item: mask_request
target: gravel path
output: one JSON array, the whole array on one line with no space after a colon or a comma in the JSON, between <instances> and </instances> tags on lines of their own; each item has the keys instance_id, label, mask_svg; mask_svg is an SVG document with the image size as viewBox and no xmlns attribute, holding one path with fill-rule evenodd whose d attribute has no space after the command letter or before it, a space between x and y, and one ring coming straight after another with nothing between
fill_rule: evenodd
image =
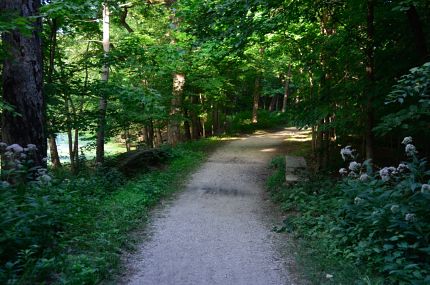
<instances>
[{"instance_id":1,"label":"gravel path","mask_svg":"<svg viewBox=\"0 0 430 285\"><path fill-rule=\"evenodd\" d=\"M272 285L291 284L285 268L285 262L278 253L280 239L270 230L276 217L270 210L270 204L264 196L264 182L269 172L267 167L270 158L280 152L287 135L291 135L294 130L285 130L272 133L261 133L227 143L210 156L209 160L192 176L185 190L166 206L155 211L149 230L149 239L141 245L137 254L130 256L126 262L128 270L120 284L177 285Z\"/></svg>"}]
</instances>

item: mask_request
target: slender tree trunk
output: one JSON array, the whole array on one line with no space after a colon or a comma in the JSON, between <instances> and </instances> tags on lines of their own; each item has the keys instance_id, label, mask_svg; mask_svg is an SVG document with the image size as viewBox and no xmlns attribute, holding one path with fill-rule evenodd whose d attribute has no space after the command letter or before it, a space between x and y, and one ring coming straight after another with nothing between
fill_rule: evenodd
<instances>
[{"instance_id":1,"label":"slender tree trunk","mask_svg":"<svg viewBox=\"0 0 430 285\"><path fill-rule=\"evenodd\" d=\"M171 102L171 109L169 114L170 118L169 117L168 132L168 143L173 146L177 144L180 140L180 122L179 118L180 113L181 99L183 93L183 89L185 84L185 75L177 73L173 77L173 96Z\"/></svg>"},{"instance_id":2,"label":"slender tree trunk","mask_svg":"<svg viewBox=\"0 0 430 285\"><path fill-rule=\"evenodd\" d=\"M184 109L184 115L185 119L184 124L184 128L185 140L190 141L192 138L191 132L190 119L189 113L187 109Z\"/></svg>"},{"instance_id":3,"label":"slender tree trunk","mask_svg":"<svg viewBox=\"0 0 430 285\"><path fill-rule=\"evenodd\" d=\"M127 129L124 131L124 135L125 141L126 151L129 152L131 151L130 138L129 129Z\"/></svg>"},{"instance_id":4,"label":"slender tree trunk","mask_svg":"<svg viewBox=\"0 0 430 285\"><path fill-rule=\"evenodd\" d=\"M276 93L273 97L272 95L271 101L269 107L269 111L271 112L276 111L276 101L279 99L277 98L278 96Z\"/></svg>"},{"instance_id":5,"label":"slender tree trunk","mask_svg":"<svg viewBox=\"0 0 430 285\"><path fill-rule=\"evenodd\" d=\"M61 167L61 164L58 152L57 144L56 143L56 139L55 135L50 135L48 139L49 146L51 158L52 167L54 168L58 168Z\"/></svg>"},{"instance_id":6,"label":"slender tree trunk","mask_svg":"<svg viewBox=\"0 0 430 285\"><path fill-rule=\"evenodd\" d=\"M288 71L287 75L285 79L285 85L283 101L282 109L282 113L285 113L286 111L289 94L289 89L291 74L291 64L289 64Z\"/></svg>"},{"instance_id":7,"label":"slender tree trunk","mask_svg":"<svg viewBox=\"0 0 430 285\"><path fill-rule=\"evenodd\" d=\"M366 159L373 159L374 155L374 136L372 131L374 124L374 113L372 103L373 94L372 93L374 90L374 20L375 0L367 0L367 35L366 58L366 71L368 82L366 90L367 103L366 104L366 125L365 130L366 152Z\"/></svg>"},{"instance_id":8,"label":"slender tree trunk","mask_svg":"<svg viewBox=\"0 0 430 285\"><path fill-rule=\"evenodd\" d=\"M72 172L76 173L77 169L76 167L74 149L73 136L72 132L73 130L72 126L72 122L70 106L69 101L70 99L67 95L65 98L65 110L66 116L67 132L68 142L69 158Z\"/></svg>"},{"instance_id":9,"label":"slender tree trunk","mask_svg":"<svg viewBox=\"0 0 430 285\"><path fill-rule=\"evenodd\" d=\"M0 11L18 12L20 16L36 18L32 24L33 30L28 35L24 35L18 30L9 31L2 34L2 41L7 50L8 55L5 59L3 65L3 92L2 96L4 102L14 107L14 112L7 110L3 110L2 115L2 140L8 144L12 144L16 143L26 147L27 144L33 144L37 146L37 150L35 154L34 161L35 165L46 166L47 144L45 128L45 114L44 110L45 106L44 99L42 92L43 87L42 72L42 59L41 42L39 34L41 30L41 18L38 17L39 13L40 1L34 0L19 1L9 0L2 0L0 4ZM18 117L15 113L21 114Z\"/></svg>"},{"instance_id":10,"label":"slender tree trunk","mask_svg":"<svg viewBox=\"0 0 430 285\"><path fill-rule=\"evenodd\" d=\"M146 127L147 128L149 143L148 141L148 146L149 148L153 148L154 146L154 128L153 121L154 120L150 119L149 120Z\"/></svg>"},{"instance_id":11,"label":"slender tree trunk","mask_svg":"<svg viewBox=\"0 0 430 285\"><path fill-rule=\"evenodd\" d=\"M192 96L191 99L192 109L190 113L191 119L191 131L192 131L191 135L192 139L194 139L195 140L200 138L200 129L201 129L200 125L199 118L196 111L195 110L198 103L198 99L196 96Z\"/></svg>"},{"instance_id":12,"label":"slender tree trunk","mask_svg":"<svg viewBox=\"0 0 430 285\"><path fill-rule=\"evenodd\" d=\"M324 133L322 129L324 124L324 120L321 120L318 125L317 130L316 140L317 160L317 169L319 170L323 169L323 157Z\"/></svg>"},{"instance_id":13,"label":"slender tree trunk","mask_svg":"<svg viewBox=\"0 0 430 285\"><path fill-rule=\"evenodd\" d=\"M317 128L314 124L314 126L312 126L312 152L314 156L316 155L317 147Z\"/></svg>"},{"instance_id":14,"label":"slender tree trunk","mask_svg":"<svg viewBox=\"0 0 430 285\"><path fill-rule=\"evenodd\" d=\"M74 140L73 153L75 157L75 164L77 169L75 170L78 171L79 165L79 131L76 127L74 130Z\"/></svg>"},{"instance_id":15,"label":"slender tree trunk","mask_svg":"<svg viewBox=\"0 0 430 285\"><path fill-rule=\"evenodd\" d=\"M103 94L100 99L99 104L99 116L97 136L96 149L96 163L104 163L104 152L105 137L106 123L107 101L107 95ZM109 7L106 1L103 5L103 48L105 57L107 57L109 53L110 49L110 16ZM107 63L104 63L102 70L101 80L107 83L109 78L109 67Z\"/></svg>"},{"instance_id":16,"label":"slender tree trunk","mask_svg":"<svg viewBox=\"0 0 430 285\"><path fill-rule=\"evenodd\" d=\"M207 119L204 117L199 120L200 127L201 125L200 131L201 129L201 135L204 139L205 138L207 137L206 126ZM204 107L205 99L202 94L199 94L199 101L202 107L203 105Z\"/></svg>"},{"instance_id":17,"label":"slender tree trunk","mask_svg":"<svg viewBox=\"0 0 430 285\"><path fill-rule=\"evenodd\" d=\"M258 121L258 114L260 95L261 82L261 78L260 74L257 74L256 79L255 77L253 96L253 104L252 119L252 123L257 123Z\"/></svg>"},{"instance_id":18,"label":"slender tree trunk","mask_svg":"<svg viewBox=\"0 0 430 285\"><path fill-rule=\"evenodd\" d=\"M157 128L157 133L156 131L157 137L157 145L158 147L162 145L163 144L163 140L162 133L160 128Z\"/></svg>"},{"instance_id":19,"label":"slender tree trunk","mask_svg":"<svg viewBox=\"0 0 430 285\"><path fill-rule=\"evenodd\" d=\"M218 135L219 129L218 106L217 108L218 104L217 103L213 105L212 112L212 134L214 135Z\"/></svg>"},{"instance_id":20,"label":"slender tree trunk","mask_svg":"<svg viewBox=\"0 0 430 285\"><path fill-rule=\"evenodd\" d=\"M276 105L275 109L277 110L275 111L279 111L280 110L281 100L282 99L281 96L277 96Z\"/></svg>"},{"instance_id":21,"label":"slender tree trunk","mask_svg":"<svg viewBox=\"0 0 430 285\"><path fill-rule=\"evenodd\" d=\"M57 43L57 34L58 30L57 19L52 19L50 23L50 38L49 59L49 63L47 83L52 85L53 81L53 75L55 68L55 59ZM48 119L47 123L48 129L48 141L51 159L51 163L53 168L60 168L62 165L59 157L58 150L56 142L56 136L53 130L48 127L52 127L52 123Z\"/></svg>"}]
</instances>

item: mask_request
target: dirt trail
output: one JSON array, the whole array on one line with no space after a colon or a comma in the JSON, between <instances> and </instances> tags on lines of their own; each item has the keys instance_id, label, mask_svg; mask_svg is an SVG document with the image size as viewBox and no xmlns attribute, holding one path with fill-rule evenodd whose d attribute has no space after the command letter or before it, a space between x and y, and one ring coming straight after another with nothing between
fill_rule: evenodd
<instances>
[{"instance_id":1,"label":"dirt trail","mask_svg":"<svg viewBox=\"0 0 430 285\"><path fill-rule=\"evenodd\" d=\"M294 135L297 131L290 129L282 131L258 134L227 143L210 156L209 160L192 176L185 191L180 194L167 206L157 210L149 228L149 239L142 244L137 254L128 258L126 264L129 269L122 280L121 284L158 285L271 285L292 284L285 268L285 262L277 252L279 238L270 230L275 219L270 210L270 204L264 196L264 182L268 174L268 163L271 157L279 153L287 136Z\"/></svg>"}]
</instances>

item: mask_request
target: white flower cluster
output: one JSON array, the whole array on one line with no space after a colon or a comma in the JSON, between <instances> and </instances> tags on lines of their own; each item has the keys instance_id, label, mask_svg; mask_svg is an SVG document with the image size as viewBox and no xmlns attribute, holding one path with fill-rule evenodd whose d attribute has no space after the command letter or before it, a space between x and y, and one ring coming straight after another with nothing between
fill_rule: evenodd
<instances>
[{"instance_id":1,"label":"white flower cluster","mask_svg":"<svg viewBox=\"0 0 430 285\"><path fill-rule=\"evenodd\" d=\"M392 167L386 167L382 168L379 172L380 178L381 176L382 181L386 182L390 180L391 176L395 175L399 172L397 172L397 168L390 166Z\"/></svg>"},{"instance_id":2,"label":"white flower cluster","mask_svg":"<svg viewBox=\"0 0 430 285\"><path fill-rule=\"evenodd\" d=\"M353 159L355 159L355 155L354 154L355 150L352 149L351 146L346 146L346 147L341 149L340 153L342 157L343 160L345 161Z\"/></svg>"},{"instance_id":3,"label":"white flower cluster","mask_svg":"<svg viewBox=\"0 0 430 285\"><path fill-rule=\"evenodd\" d=\"M363 182L371 181L371 177L366 173L362 173L362 165L354 160L356 156L354 153L355 151L349 146L345 146L347 147L341 149L340 153L344 161L352 160L349 164L348 169L342 167L339 171L339 174L343 176L347 176L351 178L357 178ZM393 166L383 168L379 170L379 175L382 181L386 182L391 180L394 176L409 171L409 165L403 162L398 165L397 168ZM414 156L418 153L415 146L412 144L413 138L409 136L404 138L402 142L405 146L405 151L408 156ZM430 191L425 188L424 192L426 191Z\"/></svg>"},{"instance_id":4,"label":"white flower cluster","mask_svg":"<svg viewBox=\"0 0 430 285\"><path fill-rule=\"evenodd\" d=\"M400 163L397 168L397 172L402 173L408 170L409 170L409 166L408 165L404 163Z\"/></svg>"},{"instance_id":5,"label":"white flower cluster","mask_svg":"<svg viewBox=\"0 0 430 285\"><path fill-rule=\"evenodd\" d=\"M407 144L411 144L413 141L412 137L410 136L406 137L405 137L402 142L402 144L407 145Z\"/></svg>"},{"instance_id":6,"label":"white flower cluster","mask_svg":"<svg viewBox=\"0 0 430 285\"><path fill-rule=\"evenodd\" d=\"M351 163L350 161L349 168L350 170L354 172L356 172L360 171L361 167L361 164L356 162L357 161L352 161Z\"/></svg>"},{"instance_id":7,"label":"white flower cluster","mask_svg":"<svg viewBox=\"0 0 430 285\"><path fill-rule=\"evenodd\" d=\"M41 185L49 185L52 180L52 178L48 173L47 169L43 168L38 168L37 171L37 176L36 181Z\"/></svg>"},{"instance_id":8,"label":"white flower cluster","mask_svg":"<svg viewBox=\"0 0 430 285\"><path fill-rule=\"evenodd\" d=\"M408 136L410 137L405 137L402 142L405 146L405 152L407 156L413 156L417 154L419 152L415 149L417 148L412 144L413 140L412 137Z\"/></svg>"},{"instance_id":9,"label":"white flower cluster","mask_svg":"<svg viewBox=\"0 0 430 285\"><path fill-rule=\"evenodd\" d=\"M369 174L363 173L359 178L360 181L365 182L366 182L370 180L370 177L367 175Z\"/></svg>"},{"instance_id":10,"label":"white flower cluster","mask_svg":"<svg viewBox=\"0 0 430 285\"><path fill-rule=\"evenodd\" d=\"M407 144L405 148L406 155L409 156L413 156L417 154L419 152L417 151L415 146L411 144Z\"/></svg>"},{"instance_id":11,"label":"white flower cluster","mask_svg":"<svg viewBox=\"0 0 430 285\"><path fill-rule=\"evenodd\" d=\"M416 215L412 213L407 213L405 216L405 221L410 222L414 222L416 218Z\"/></svg>"},{"instance_id":12,"label":"white flower cluster","mask_svg":"<svg viewBox=\"0 0 430 285\"><path fill-rule=\"evenodd\" d=\"M348 169L344 168L339 169L339 174L343 176L347 176L351 178L356 178L361 177L360 173L362 166L361 164L353 160L356 158L354 152L356 151L350 147L352 146L345 146L347 147L341 149L340 153L342 157L343 160L346 161L352 160L349 164ZM362 178L365 179L365 177Z\"/></svg>"},{"instance_id":13,"label":"white flower cluster","mask_svg":"<svg viewBox=\"0 0 430 285\"><path fill-rule=\"evenodd\" d=\"M421 188L421 193L424 193L422 194L428 193L426 194L430 193L430 185L428 184L423 184Z\"/></svg>"},{"instance_id":14,"label":"white flower cluster","mask_svg":"<svg viewBox=\"0 0 430 285\"><path fill-rule=\"evenodd\" d=\"M364 199L360 198L361 197L356 197L354 200L354 204L359 205L364 202Z\"/></svg>"},{"instance_id":15,"label":"white flower cluster","mask_svg":"<svg viewBox=\"0 0 430 285\"><path fill-rule=\"evenodd\" d=\"M17 177L22 176L22 173L28 171L35 178L37 183L49 183L53 178L48 174L46 169L40 167L35 169L31 162L32 158L37 150L37 146L33 144L28 144L25 148L18 144L14 144L8 145L4 142L0 142L0 152L4 157L4 163L8 169L17 170ZM3 181L1 185L3 187L8 187L10 186L9 182L13 184L16 183L15 178L7 178L11 180L8 182Z\"/></svg>"}]
</instances>

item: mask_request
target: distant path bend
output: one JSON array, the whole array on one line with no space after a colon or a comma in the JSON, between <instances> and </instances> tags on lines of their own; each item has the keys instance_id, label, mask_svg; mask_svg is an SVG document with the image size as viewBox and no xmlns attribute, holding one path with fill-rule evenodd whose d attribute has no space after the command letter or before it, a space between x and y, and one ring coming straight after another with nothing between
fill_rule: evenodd
<instances>
[{"instance_id":1,"label":"distant path bend","mask_svg":"<svg viewBox=\"0 0 430 285\"><path fill-rule=\"evenodd\" d=\"M209 159L192 177L185 191L180 194L167 206L157 210L149 227L150 235L149 239L141 245L138 253L127 259L126 264L130 269L123 278L122 284L149 285L270 285L292 284L289 280L285 264L277 250L279 241L271 229L274 218L270 210L270 203L264 197L264 182L268 174L268 163L273 156L282 152L283 143L287 136L296 133L292 128L283 131L257 134L227 143L211 155Z\"/></svg>"}]
</instances>

